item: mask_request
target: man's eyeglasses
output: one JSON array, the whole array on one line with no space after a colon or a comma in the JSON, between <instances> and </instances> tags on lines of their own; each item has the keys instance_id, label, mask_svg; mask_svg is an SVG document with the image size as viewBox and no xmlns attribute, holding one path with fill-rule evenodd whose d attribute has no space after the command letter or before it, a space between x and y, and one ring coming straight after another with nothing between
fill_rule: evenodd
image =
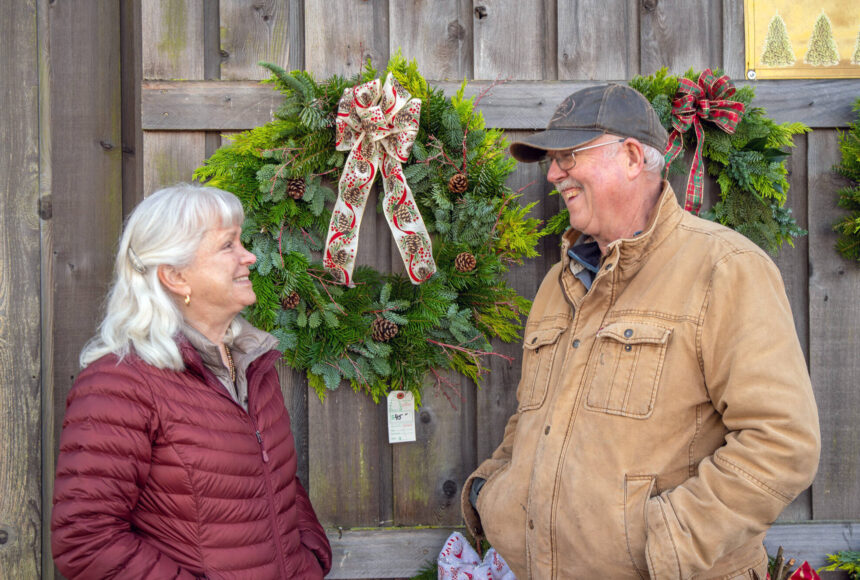
<instances>
[{"instance_id":1,"label":"man's eyeglasses","mask_svg":"<svg viewBox=\"0 0 860 580\"><path fill-rule=\"evenodd\" d=\"M608 145L616 144L625 141L624 137L616 140L583 147L564 152L547 152L546 156L539 162L542 170L548 172L551 164L554 160L562 171L569 171L575 167L576 163L576 159L575 155L583 151Z\"/></svg>"}]
</instances>

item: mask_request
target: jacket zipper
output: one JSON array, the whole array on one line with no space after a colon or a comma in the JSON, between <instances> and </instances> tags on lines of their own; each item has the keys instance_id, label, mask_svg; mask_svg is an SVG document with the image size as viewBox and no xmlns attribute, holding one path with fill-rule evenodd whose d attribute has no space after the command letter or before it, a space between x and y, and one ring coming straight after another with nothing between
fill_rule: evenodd
<instances>
[{"instance_id":1,"label":"jacket zipper","mask_svg":"<svg viewBox=\"0 0 860 580\"><path fill-rule=\"evenodd\" d=\"M263 463L262 468L266 486L270 518L272 525L273 540L279 556L280 570L282 578L288 578L287 569L286 555L279 529L274 503L274 494L268 466L269 457L265 449L263 438L259 425L257 424L256 417L251 415L250 409L253 408L250 403L251 392L256 389L258 381L254 382L252 390L252 378L256 379L259 375L253 372L253 378L250 373L246 372L246 378L248 386L248 393L249 401L247 415L252 424L261 452L261 458ZM248 371L257 366L253 362Z\"/></svg>"}]
</instances>

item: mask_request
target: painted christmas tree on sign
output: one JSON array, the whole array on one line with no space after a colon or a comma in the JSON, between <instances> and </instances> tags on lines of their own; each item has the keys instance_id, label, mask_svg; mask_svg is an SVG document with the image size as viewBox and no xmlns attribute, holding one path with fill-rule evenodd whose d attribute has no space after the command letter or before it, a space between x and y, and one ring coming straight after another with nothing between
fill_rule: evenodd
<instances>
[{"instance_id":1,"label":"painted christmas tree on sign","mask_svg":"<svg viewBox=\"0 0 860 580\"><path fill-rule=\"evenodd\" d=\"M815 66L833 66L838 65L840 60L837 46L833 33L833 29L831 21L826 14L822 11L815 23L806 54L804 58L804 62Z\"/></svg>"},{"instance_id":2,"label":"painted christmas tree on sign","mask_svg":"<svg viewBox=\"0 0 860 580\"><path fill-rule=\"evenodd\" d=\"M777 12L770 21L764 49L761 58L761 62L769 66L792 66L796 61L796 59L787 30L785 22Z\"/></svg>"}]
</instances>

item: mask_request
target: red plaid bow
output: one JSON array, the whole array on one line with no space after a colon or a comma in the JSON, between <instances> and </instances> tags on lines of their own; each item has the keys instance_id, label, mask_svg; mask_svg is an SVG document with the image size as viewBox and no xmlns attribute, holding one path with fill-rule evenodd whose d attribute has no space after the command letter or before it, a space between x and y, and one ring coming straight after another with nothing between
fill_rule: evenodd
<instances>
[{"instance_id":1,"label":"red plaid bow","mask_svg":"<svg viewBox=\"0 0 860 580\"><path fill-rule=\"evenodd\" d=\"M697 83L681 77L679 88L673 101L672 120L673 127L665 154L667 166L678 157L683 150L683 134L693 125L697 139L697 145L686 188L685 210L697 215L702 202L704 170L702 150L704 139L704 132L700 119L710 120L726 132L730 134L734 133L745 109L743 103L728 100L736 91L728 76L716 77L709 68L701 73Z\"/></svg>"}]
</instances>

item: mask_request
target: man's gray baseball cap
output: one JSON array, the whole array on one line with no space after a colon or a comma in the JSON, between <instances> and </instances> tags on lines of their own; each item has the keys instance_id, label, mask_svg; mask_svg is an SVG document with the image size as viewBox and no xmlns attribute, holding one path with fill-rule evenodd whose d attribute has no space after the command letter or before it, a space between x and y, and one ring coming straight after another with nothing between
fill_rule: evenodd
<instances>
[{"instance_id":1,"label":"man's gray baseball cap","mask_svg":"<svg viewBox=\"0 0 860 580\"><path fill-rule=\"evenodd\" d=\"M569 95L557 108L545 131L530 136L512 143L510 147L511 155L520 162L535 162L543 159L548 151L573 149L604 134L610 134L628 138L634 138L643 143L652 146L662 153L667 148L668 136L652 106L642 94L627 86L616 84L607 84L586 88Z\"/></svg>"}]
</instances>

